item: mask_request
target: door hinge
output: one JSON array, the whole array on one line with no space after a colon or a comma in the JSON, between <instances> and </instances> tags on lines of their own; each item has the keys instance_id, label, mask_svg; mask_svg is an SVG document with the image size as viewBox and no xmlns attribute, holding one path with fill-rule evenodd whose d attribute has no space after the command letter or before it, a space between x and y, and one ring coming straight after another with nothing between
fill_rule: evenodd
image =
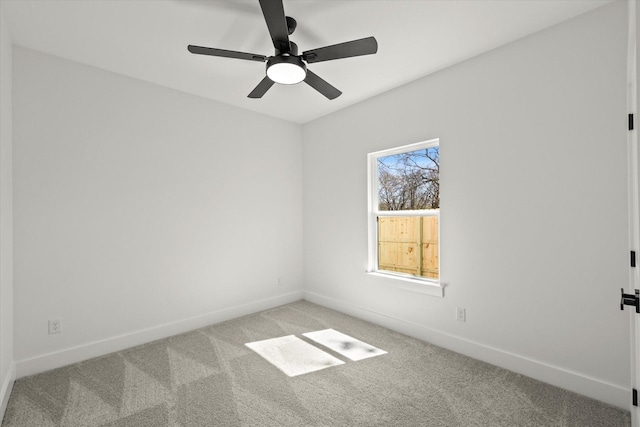
<instances>
[{"instance_id":1,"label":"door hinge","mask_svg":"<svg viewBox=\"0 0 640 427\"><path fill-rule=\"evenodd\" d=\"M630 131L634 129L634 115L635 114L632 113L628 114L628 130L630 130Z\"/></svg>"},{"instance_id":2,"label":"door hinge","mask_svg":"<svg viewBox=\"0 0 640 427\"><path fill-rule=\"evenodd\" d=\"M636 289L634 294L625 294L623 288L621 288L621 294L620 309L624 311L624 305L634 306L636 313L640 313L640 290Z\"/></svg>"},{"instance_id":3,"label":"door hinge","mask_svg":"<svg viewBox=\"0 0 640 427\"><path fill-rule=\"evenodd\" d=\"M632 402L633 406L638 406L638 390L634 388L633 390L632 388Z\"/></svg>"},{"instance_id":4,"label":"door hinge","mask_svg":"<svg viewBox=\"0 0 640 427\"><path fill-rule=\"evenodd\" d=\"M634 251L630 251L630 266L632 267L636 267L636 252Z\"/></svg>"}]
</instances>

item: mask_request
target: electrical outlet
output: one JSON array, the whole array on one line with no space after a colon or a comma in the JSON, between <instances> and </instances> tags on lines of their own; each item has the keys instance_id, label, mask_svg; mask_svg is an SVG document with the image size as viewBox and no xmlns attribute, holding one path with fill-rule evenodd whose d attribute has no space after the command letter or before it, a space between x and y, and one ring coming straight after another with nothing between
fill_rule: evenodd
<instances>
[{"instance_id":1,"label":"electrical outlet","mask_svg":"<svg viewBox=\"0 0 640 427\"><path fill-rule=\"evenodd\" d=\"M61 333L61 319L53 319L48 321L48 333L51 334Z\"/></svg>"},{"instance_id":2,"label":"electrical outlet","mask_svg":"<svg viewBox=\"0 0 640 427\"><path fill-rule=\"evenodd\" d=\"M456 307L456 320L463 322L466 322L466 309L461 307Z\"/></svg>"},{"instance_id":3,"label":"electrical outlet","mask_svg":"<svg viewBox=\"0 0 640 427\"><path fill-rule=\"evenodd\" d=\"M279 277L277 277L276 281L276 285L278 285L278 286L282 285L282 279Z\"/></svg>"}]
</instances>

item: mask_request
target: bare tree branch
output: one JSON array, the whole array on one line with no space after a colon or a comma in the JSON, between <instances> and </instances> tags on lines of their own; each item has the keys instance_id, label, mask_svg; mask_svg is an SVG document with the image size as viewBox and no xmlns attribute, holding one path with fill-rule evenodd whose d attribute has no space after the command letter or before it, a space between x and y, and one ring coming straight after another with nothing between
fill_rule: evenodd
<instances>
[{"instance_id":1,"label":"bare tree branch","mask_svg":"<svg viewBox=\"0 0 640 427\"><path fill-rule=\"evenodd\" d=\"M439 147L431 147L426 149L389 156L378 159L379 183L379 210L406 210L435 209L439 208Z\"/></svg>"}]
</instances>

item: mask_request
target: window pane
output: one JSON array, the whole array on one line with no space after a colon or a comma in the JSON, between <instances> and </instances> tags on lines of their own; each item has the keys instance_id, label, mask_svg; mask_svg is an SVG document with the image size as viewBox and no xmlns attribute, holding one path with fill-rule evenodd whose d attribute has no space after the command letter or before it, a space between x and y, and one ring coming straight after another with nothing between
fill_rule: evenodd
<instances>
[{"instance_id":1,"label":"window pane","mask_svg":"<svg viewBox=\"0 0 640 427\"><path fill-rule=\"evenodd\" d=\"M378 158L378 184L379 210L406 210L435 209L439 208L439 146L422 149Z\"/></svg>"},{"instance_id":2,"label":"window pane","mask_svg":"<svg viewBox=\"0 0 640 427\"><path fill-rule=\"evenodd\" d=\"M379 216L378 221L378 270L383 270L402 273L434 279L439 279L438 222L438 216Z\"/></svg>"}]
</instances>

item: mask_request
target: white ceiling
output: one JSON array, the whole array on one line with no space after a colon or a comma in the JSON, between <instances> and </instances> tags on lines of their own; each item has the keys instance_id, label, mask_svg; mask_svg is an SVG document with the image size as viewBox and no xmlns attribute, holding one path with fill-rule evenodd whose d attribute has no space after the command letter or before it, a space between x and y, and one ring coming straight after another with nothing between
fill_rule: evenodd
<instances>
[{"instance_id":1,"label":"white ceiling","mask_svg":"<svg viewBox=\"0 0 640 427\"><path fill-rule=\"evenodd\" d=\"M330 113L606 4L613 0L384 0L318 1L284 0L285 13L298 21L298 28L291 38L302 51L374 35L379 43L378 54L311 64L310 69L344 93L331 102L304 83L292 86L274 85L262 99L248 99L247 95L265 75L265 63L190 54L186 48L190 44L273 56L273 47L257 0L212 1L208 0L0 0L7 25L14 44L236 106L298 123L303 123Z\"/></svg>"}]
</instances>

